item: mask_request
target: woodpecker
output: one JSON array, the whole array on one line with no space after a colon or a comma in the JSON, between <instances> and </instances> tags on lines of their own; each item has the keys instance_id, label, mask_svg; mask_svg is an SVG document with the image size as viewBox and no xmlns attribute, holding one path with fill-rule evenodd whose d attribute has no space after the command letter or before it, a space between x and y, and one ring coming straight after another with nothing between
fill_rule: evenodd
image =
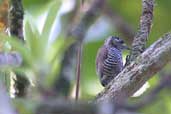
<instances>
[{"instance_id":1,"label":"woodpecker","mask_svg":"<svg viewBox=\"0 0 171 114\"><path fill-rule=\"evenodd\" d=\"M125 45L123 40L118 37L111 36L105 40L104 44L99 50L97 54L96 61L96 71L98 76L99 76L101 84L105 87L108 83L118 75L122 70L124 66L123 67L122 52L123 50L128 49L129 51L129 48Z\"/></svg>"}]
</instances>

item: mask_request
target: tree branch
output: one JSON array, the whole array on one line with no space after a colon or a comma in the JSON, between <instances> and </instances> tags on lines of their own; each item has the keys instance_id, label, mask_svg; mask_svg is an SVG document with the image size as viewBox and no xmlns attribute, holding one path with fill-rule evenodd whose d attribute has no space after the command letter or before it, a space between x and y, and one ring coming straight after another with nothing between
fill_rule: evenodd
<instances>
[{"instance_id":1,"label":"tree branch","mask_svg":"<svg viewBox=\"0 0 171 114\"><path fill-rule=\"evenodd\" d=\"M59 99L55 100L54 99L50 100L41 102L39 106L38 106L36 110L36 114L122 114L139 114L134 111L129 109L128 106L123 105L119 105L112 103L106 102L98 104L82 102L77 102L77 103L69 101L67 101L63 99Z\"/></svg>"},{"instance_id":2,"label":"tree branch","mask_svg":"<svg viewBox=\"0 0 171 114\"><path fill-rule=\"evenodd\" d=\"M141 54L145 49L146 42L150 32L153 16L153 12L154 0L142 0L142 15L140 21L140 28L136 35L135 36L132 44L132 48L131 52L130 57L127 62L128 65L131 61L135 60L135 58Z\"/></svg>"},{"instance_id":3,"label":"tree branch","mask_svg":"<svg viewBox=\"0 0 171 114\"><path fill-rule=\"evenodd\" d=\"M105 89L105 90L100 93L96 98L95 101L98 102L105 101L109 101L111 100L117 102L123 101L132 95L149 79L156 73L162 69L167 62L171 60L171 34L169 33L167 33L161 38L153 44L145 51L134 61L131 64L124 68L122 72L118 74L118 76L113 80L109 84Z\"/></svg>"},{"instance_id":4,"label":"tree branch","mask_svg":"<svg viewBox=\"0 0 171 114\"><path fill-rule=\"evenodd\" d=\"M89 104L81 103L80 102L78 103L68 101L60 99L56 100L49 100L45 102L42 102L40 106L36 109L36 114L96 114L95 111L95 104L94 106Z\"/></svg>"},{"instance_id":5,"label":"tree branch","mask_svg":"<svg viewBox=\"0 0 171 114\"><path fill-rule=\"evenodd\" d=\"M75 38L79 41L82 41L84 38L85 34L87 30L90 26L96 19L100 14L102 10L105 3L105 0L94 0L91 6L90 7L85 13L80 20L80 22L73 26L72 25L71 32L70 30L68 36L74 37Z\"/></svg>"}]
</instances>

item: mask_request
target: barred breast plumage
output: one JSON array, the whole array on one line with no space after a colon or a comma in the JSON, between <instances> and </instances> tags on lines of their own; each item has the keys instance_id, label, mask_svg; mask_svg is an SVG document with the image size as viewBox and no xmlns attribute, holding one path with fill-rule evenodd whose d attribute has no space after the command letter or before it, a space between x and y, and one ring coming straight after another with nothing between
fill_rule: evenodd
<instances>
[{"instance_id":1,"label":"barred breast plumage","mask_svg":"<svg viewBox=\"0 0 171 114\"><path fill-rule=\"evenodd\" d=\"M98 76L99 74L101 84L104 86L105 86L114 78L121 72L123 68L122 53L122 49L124 45L122 47L123 41L124 40L122 40L117 37L109 37L105 42L105 44L99 49L96 60L96 69Z\"/></svg>"},{"instance_id":2,"label":"barred breast plumage","mask_svg":"<svg viewBox=\"0 0 171 114\"><path fill-rule=\"evenodd\" d=\"M119 49L113 48L112 47L106 50L108 51L107 58L104 60L103 65L102 74L101 78L101 82L103 86L105 86L115 77L116 77L119 72L121 72L122 68L123 70L122 56L121 51L117 50Z\"/></svg>"}]
</instances>

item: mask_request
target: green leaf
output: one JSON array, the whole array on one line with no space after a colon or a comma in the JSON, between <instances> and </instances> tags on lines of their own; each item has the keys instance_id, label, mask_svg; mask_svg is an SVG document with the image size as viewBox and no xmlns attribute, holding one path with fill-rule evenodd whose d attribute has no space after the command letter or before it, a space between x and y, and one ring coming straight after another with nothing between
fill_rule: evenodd
<instances>
[{"instance_id":1,"label":"green leaf","mask_svg":"<svg viewBox=\"0 0 171 114\"><path fill-rule=\"evenodd\" d=\"M41 38L45 39L42 41L47 42L50 35L50 33L52 29L52 27L56 17L57 17L57 13L59 8L60 2L59 1L55 1L51 3L49 7L51 8L49 9L47 17L43 28Z\"/></svg>"},{"instance_id":2,"label":"green leaf","mask_svg":"<svg viewBox=\"0 0 171 114\"><path fill-rule=\"evenodd\" d=\"M61 36L59 36L49 47L46 53L49 53L45 55L46 58L45 58L51 66L50 69L50 71L47 78L45 79L47 80L45 84L45 85L49 87L50 85L51 87L51 83L52 85L55 79L57 74L58 74L61 63L60 65L61 60L60 62L62 56L66 49L68 49L69 46L73 43L74 43L75 40L73 39L65 39Z\"/></svg>"},{"instance_id":3,"label":"green leaf","mask_svg":"<svg viewBox=\"0 0 171 114\"><path fill-rule=\"evenodd\" d=\"M35 6L38 5L36 6L46 4L48 2L52 0L23 0L23 5L27 7L31 6Z\"/></svg>"},{"instance_id":4,"label":"green leaf","mask_svg":"<svg viewBox=\"0 0 171 114\"><path fill-rule=\"evenodd\" d=\"M65 39L63 38L65 37L59 36L51 45L50 47L49 45L47 52L45 52L49 54L46 56L46 60L47 58L49 62L52 63L56 60L55 59L59 58L68 47L73 43L74 43L75 40L71 38Z\"/></svg>"},{"instance_id":5,"label":"green leaf","mask_svg":"<svg viewBox=\"0 0 171 114\"><path fill-rule=\"evenodd\" d=\"M31 51L32 51L34 47L34 45L35 41L34 43L35 36L34 35L30 24L29 21L26 21L25 26L25 37L26 43L28 47L30 50Z\"/></svg>"},{"instance_id":6,"label":"green leaf","mask_svg":"<svg viewBox=\"0 0 171 114\"><path fill-rule=\"evenodd\" d=\"M27 19L26 17L27 20L25 22L25 36L26 44L30 50L30 54L35 58L38 58L42 56L42 52L44 52L42 46L40 49L41 44L40 39L41 41L40 36L40 35L37 29L34 24L33 22L31 25L31 20L32 20L30 16L27 15ZM40 50L41 48L41 52Z\"/></svg>"},{"instance_id":7,"label":"green leaf","mask_svg":"<svg viewBox=\"0 0 171 114\"><path fill-rule=\"evenodd\" d=\"M51 2L51 0L23 0L23 4L24 8L25 11L30 13L31 14L35 16L37 16L46 11L48 7L49 2Z\"/></svg>"}]
</instances>

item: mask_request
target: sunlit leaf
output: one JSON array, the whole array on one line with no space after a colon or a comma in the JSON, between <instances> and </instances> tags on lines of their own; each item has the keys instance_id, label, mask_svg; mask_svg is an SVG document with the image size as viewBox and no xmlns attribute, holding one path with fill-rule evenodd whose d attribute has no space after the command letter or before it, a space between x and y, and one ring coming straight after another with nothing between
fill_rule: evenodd
<instances>
[{"instance_id":1,"label":"sunlit leaf","mask_svg":"<svg viewBox=\"0 0 171 114\"><path fill-rule=\"evenodd\" d=\"M49 53L45 56L46 58L47 61L48 59L48 63L51 64L51 68L49 74L48 78L47 76L47 81L46 85L48 85L48 86L52 84L53 84L54 80L55 82L54 78L55 79L57 74L59 71L61 61L61 57L63 57L63 54L70 45L72 45L72 42L73 44L75 40L73 39L64 39L63 37L59 36L59 38L54 41L48 49L46 53Z\"/></svg>"},{"instance_id":2,"label":"sunlit leaf","mask_svg":"<svg viewBox=\"0 0 171 114\"><path fill-rule=\"evenodd\" d=\"M42 13L46 11L48 8L48 3L52 0L23 0L23 4L25 11L26 11L35 16L37 16Z\"/></svg>"},{"instance_id":3,"label":"sunlit leaf","mask_svg":"<svg viewBox=\"0 0 171 114\"><path fill-rule=\"evenodd\" d=\"M43 49L41 47L41 52L40 49L41 42L40 39L41 41L39 33L37 29L34 24L34 23L31 24L30 20L26 20L25 23L25 36L26 44L30 50L30 54L31 54L36 58L40 57L41 56L42 56ZM27 19L32 19L30 18L29 18Z\"/></svg>"},{"instance_id":4,"label":"sunlit leaf","mask_svg":"<svg viewBox=\"0 0 171 114\"><path fill-rule=\"evenodd\" d=\"M47 54L48 52L50 56L48 56L46 57L50 63L53 63L55 59L61 55L71 44L75 42L75 39L69 38L65 39L64 37L60 36L51 44L51 47L50 45L47 51Z\"/></svg>"},{"instance_id":5,"label":"sunlit leaf","mask_svg":"<svg viewBox=\"0 0 171 114\"><path fill-rule=\"evenodd\" d=\"M47 17L44 25L41 37L45 40L42 41L47 42L50 35L50 33L52 29L53 24L57 15L58 10L60 5L60 1L59 1L55 0L57 1L52 2L49 7L51 8L49 9Z\"/></svg>"},{"instance_id":6,"label":"sunlit leaf","mask_svg":"<svg viewBox=\"0 0 171 114\"><path fill-rule=\"evenodd\" d=\"M25 34L25 40L28 47L31 51L33 50L34 46L34 39L36 39L36 38L33 33L31 27L30 23L28 22L30 21L26 21L25 26L26 31Z\"/></svg>"}]
</instances>

